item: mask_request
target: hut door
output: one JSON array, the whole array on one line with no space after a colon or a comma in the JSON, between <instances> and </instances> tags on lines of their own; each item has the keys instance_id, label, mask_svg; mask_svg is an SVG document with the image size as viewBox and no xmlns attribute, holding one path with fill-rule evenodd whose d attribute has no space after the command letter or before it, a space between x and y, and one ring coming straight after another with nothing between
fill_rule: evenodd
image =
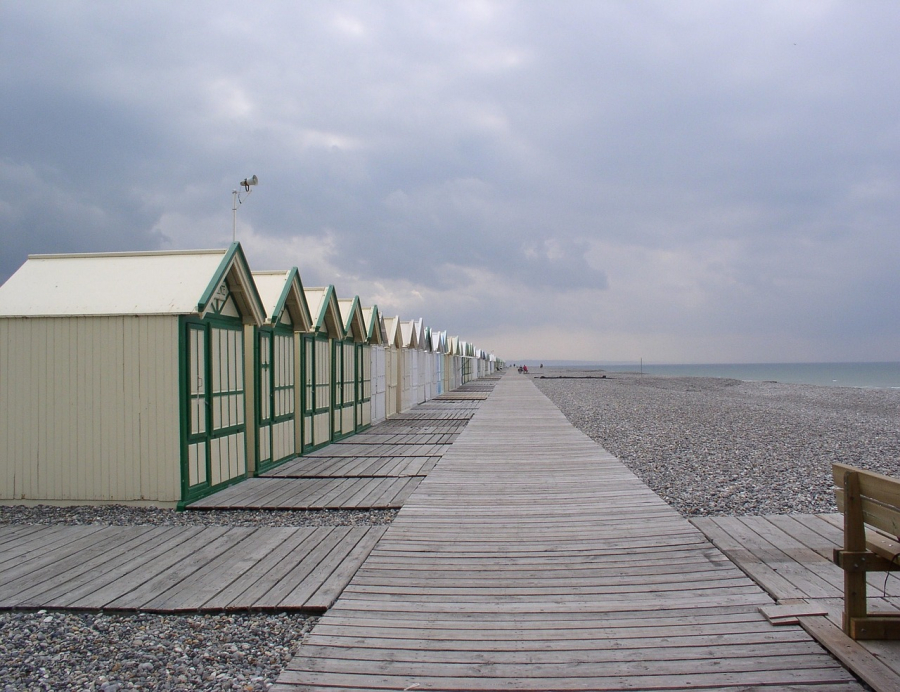
<instances>
[{"instance_id":1,"label":"hut door","mask_svg":"<svg viewBox=\"0 0 900 692\"><path fill-rule=\"evenodd\" d=\"M260 332L259 351L260 379L259 426L259 461L261 471L295 455L295 431L294 408L295 397L294 356L294 342L292 334Z\"/></svg>"},{"instance_id":2,"label":"hut door","mask_svg":"<svg viewBox=\"0 0 900 692\"><path fill-rule=\"evenodd\" d=\"M259 359L259 405L258 466L259 470L264 470L270 467L273 461L272 450L272 427L273 423L272 404L272 333L265 331L259 333L258 355Z\"/></svg>"},{"instance_id":3,"label":"hut door","mask_svg":"<svg viewBox=\"0 0 900 692\"><path fill-rule=\"evenodd\" d=\"M186 481L188 489L208 485L208 451L209 399L207 395L208 373L206 365L207 357L206 330L203 325L189 324L187 329L188 343L188 422L187 439L188 445Z\"/></svg>"},{"instance_id":4,"label":"hut door","mask_svg":"<svg viewBox=\"0 0 900 692\"><path fill-rule=\"evenodd\" d=\"M188 414L186 496L201 494L207 489L229 482L246 474L243 333L241 324L232 326L191 323L187 325L188 347Z\"/></svg>"},{"instance_id":5,"label":"hut door","mask_svg":"<svg viewBox=\"0 0 900 692\"><path fill-rule=\"evenodd\" d=\"M230 481L246 474L245 431L244 373L243 335L241 327L231 328L212 326L210 330L210 341L211 389L209 393L212 410L212 424L210 430L210 479L213 486Z\"/></svg>"}]
</instances>

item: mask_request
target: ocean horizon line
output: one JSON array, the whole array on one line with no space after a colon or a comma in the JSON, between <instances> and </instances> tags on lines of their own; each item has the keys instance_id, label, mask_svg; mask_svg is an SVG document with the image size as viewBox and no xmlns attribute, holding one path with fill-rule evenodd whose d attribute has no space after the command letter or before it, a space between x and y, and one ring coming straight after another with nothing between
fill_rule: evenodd
<instances>
[{"instance_id":1,"label":"ocean horizon line","mask_svg":"<svg viewBox=\"0 0 900 692\"><path fill-rule=\"evenodd\" d=\"M695 377L713 377L751 381L771 381L789 384L809 384L813 385L887 389L900 389L900 361L861 361L757 363L661 363L636 360L632 361L567 361L553 360L539 361L510 359L509 362L528 365L532 371L542 365L548 368L575 368L613 372L641 372L649 375Z\"/></svg>"}]
</instances>

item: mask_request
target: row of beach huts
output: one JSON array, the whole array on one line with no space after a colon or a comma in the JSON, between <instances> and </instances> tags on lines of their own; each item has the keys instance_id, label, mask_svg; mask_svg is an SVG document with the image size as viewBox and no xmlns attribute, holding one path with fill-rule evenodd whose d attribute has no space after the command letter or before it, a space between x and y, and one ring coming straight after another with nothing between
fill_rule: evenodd
<instances>
[{"instance_id":1,"label":"row of beach huts","mask_svg":"<svg viewBox=\"0 0 900 692\"><path fill-rule=\"evenodd\" d=\"M0 503L53 504L113 503L177 507L335 441L501 368L504 363L468 342L425 326L422 319L402 321L352 299L339 299L334 287L304 288L298 270L252 272L239 242L224 250L31 256L0 289Z\"/></svg>"}]
</instances>

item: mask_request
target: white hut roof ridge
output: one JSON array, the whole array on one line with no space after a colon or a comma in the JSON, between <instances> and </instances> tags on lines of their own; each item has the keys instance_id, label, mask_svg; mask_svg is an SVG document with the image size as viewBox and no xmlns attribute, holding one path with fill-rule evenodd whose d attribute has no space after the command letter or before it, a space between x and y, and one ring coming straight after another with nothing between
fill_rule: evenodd
<instances>
[{"instance_id":1,"label":"white hut roof ridge","mask_svg":"<svg viewBox=\"0 0 900 692\"><path fill-rule=\"evenodd\" d=\"M237 243L227 249L207 250L30 255L27 260L0 289L0 316L47 317L67 316L192 314L203 310L212 292L230 272L235 255L240 254L243 267L237 272L249 285L239 287L254 312L263 312L262 304L247 270L245 278L243 254Z\"/></svg>"}]
</instances>

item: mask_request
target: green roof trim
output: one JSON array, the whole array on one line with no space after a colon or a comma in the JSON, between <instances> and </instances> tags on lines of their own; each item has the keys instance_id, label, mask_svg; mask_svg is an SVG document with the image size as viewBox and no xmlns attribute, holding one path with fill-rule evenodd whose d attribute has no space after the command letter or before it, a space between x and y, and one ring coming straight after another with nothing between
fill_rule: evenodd
<instances>
[{"instance_id":1,"label":"green roof trim","mask_svg":"<svg viewBox=\"0 0 900 692\"><path fill-rule=\"evenodd\" d=\"M233 242L225 252L219 265L198 303L197 310L201 314L205 311L217 288L227 277L232 267L237 267L241 285L241 293L249 303L247 306L253 314L254 321L258 324L262 324L266 318L266 312L263 304L251 275L249 265L239 242Z\"/></svg>"},{"instance_id":2,"label":"green roof trim","mask_svg":"<svg viewBox=\"0 0 900 692\"><path fill-rule=\"evenodd\" d=\"M286 307L288 299L294 286L295 278L299 294L299 299L301 304L303 326L305 329L309 327L312 320L298 268L295 266L290 269L283 289L274 309L274 314L269 316L269 321L274 324L278 322L282 314Z\"/></svg>"},{"instance_id":3,"label":"green roof trim","mask_svg":"<svg viewBox=\"0 0 900 692\"><path fill-rule=\"evenodd\" d=\"M313 331L320 332L325 328L327 332L326 318L330 307L335 311L334 318L334 326L341 332L333 337L343 339L346 335L343 324L341 322L335 289L333 285L329 285L325 288L325 292L319 312L312 326Z\"/></svg>"}]
</instances>

